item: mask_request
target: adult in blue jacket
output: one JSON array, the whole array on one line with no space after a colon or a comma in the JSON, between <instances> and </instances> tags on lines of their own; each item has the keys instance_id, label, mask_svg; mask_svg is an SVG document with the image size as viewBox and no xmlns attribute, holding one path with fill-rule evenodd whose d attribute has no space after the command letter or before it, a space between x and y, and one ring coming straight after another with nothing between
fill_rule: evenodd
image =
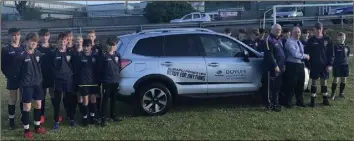
<instances>
[{"instance_id":1,"label":"adult in blue jacket","mask_svg":"<svg viewBox=\"0 0 354 141\"><path fill-rule=\"evenodd\" d=\"M271 110L277 112L281 111L281 107L279 104L279 100L278 96L280 91L282 80L282 75L285 70L284 62L285 58L285 54L284 54L282 41L281 36L280 38L282 27L278 24L272 25L271 34L266 38L265 43L264 62L265 66L262 68L264 68L263 79L264 89L264 94L266 97L266 107Z\"/></svg>"}]
</instances>

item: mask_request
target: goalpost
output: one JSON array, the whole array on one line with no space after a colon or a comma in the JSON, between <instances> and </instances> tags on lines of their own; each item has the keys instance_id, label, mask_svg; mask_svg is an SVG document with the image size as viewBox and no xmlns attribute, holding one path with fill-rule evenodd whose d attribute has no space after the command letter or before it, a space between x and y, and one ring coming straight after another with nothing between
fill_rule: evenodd
<instances>
[{"instance_id":1,"label":"goalpost","mask_svg":"<svg viewBox=\"0 0 354 141\"><path fill-rule=\"evenodd\" d=\"M276 22L276 18L277 8L292 7L314 7L331 6L353 6L353 2L349 3L343 3L327 4L303 4L287 5L274 5L273 8L270 9L264 12L263 27L264 29L265 27L266 19L265 17L266 13L272 10L273 10L273 24L277 23Z\"/></svg>"}]
</instances>

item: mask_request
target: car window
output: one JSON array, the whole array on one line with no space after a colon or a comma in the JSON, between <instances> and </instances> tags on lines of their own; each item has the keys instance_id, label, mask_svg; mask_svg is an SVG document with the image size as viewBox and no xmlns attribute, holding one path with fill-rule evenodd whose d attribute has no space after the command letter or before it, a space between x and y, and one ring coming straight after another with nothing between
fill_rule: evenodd
<instances>
[{"instance_id":1,"label":"car window","mask_svg":"<svg viewBox=\"0 0 354 141\"><path fill-rule=\"evenodd\" d=\"M197 48L200 47L196 39L196 36L191 35L187 35L183 34L185 35L171 35L165 36L164 48L164 52L165 56L201 56L200 53L200 49Z\"/></svg>"},{"instance_id":2,"label":"car window","mask_svg":"<svg viewBox=\"0 0 354 141\"><path fill-rule=\"evenodd\" d=\"M163 45L164 37L149 37L151 38L147 38L139 40L136 44L132 51L133 54L135 54L147 56L162 56L163 54Z\"/></svg>"},{"instance_id":3,"label":"car window","mask_svg":"<svg viewBox=\"0 0 354 141\"><path fill-rule=\"evenodd\" d=\"M205 51L206 56L211 57L233 57L242 56L242 50L239 43L229 38L223 36L215 35L199 35L201 43Z\"/></svg>"},{"instance_id":4,"label":"car window","mask_svg":"<svg viewBox=\"0 0 354 141\"><path fill-rule=\"evenodd\" d=\"M187 20L192 19L192 15L190 14L188 15L186 15L183 19L183 20Z\"/></svg>"},{"instance_id":5,"label":"car window","mask_svg":"<svg viewBox=\"0 0 354 141\"><path fill-rule=\"evenodd\" d=\"M201 17L205 17L206 15L205 14L201 14Z\"/></svg>"},{"instance_id":6,"label":"car window","mask_svg":"<svg viewBox=\"0 0 354 141\"><path fill-rule=\"evenodd\" d=\"M198 14L193 14L193 19L199 19L200 17L200 15Z\"/></svg>"}]
</instances>

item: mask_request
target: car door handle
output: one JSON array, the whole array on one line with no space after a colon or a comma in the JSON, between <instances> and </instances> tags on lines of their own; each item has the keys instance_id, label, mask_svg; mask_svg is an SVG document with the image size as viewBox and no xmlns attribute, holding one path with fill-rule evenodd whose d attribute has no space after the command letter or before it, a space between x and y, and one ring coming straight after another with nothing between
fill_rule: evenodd
<instances>
[{"instance_id":1,"label":"car door handle","mask_svg":"<svg viewBox=\"0 0 354 141\"><path fill-rule=\"evenodd\" d=\"M219 66L219 64L217 63L209 63L208 66L215 67Z\"/></svg>"},{"instance_id":2,"label":"car door handle","mask_svg":"<svg viewBox=\"0 0 354 141\"><path fill-rule=\"evenodd\" d=\"M172 63L170 62L165 62L160 65L167 66L172 66Z\"/></svg>"}]
</instances>

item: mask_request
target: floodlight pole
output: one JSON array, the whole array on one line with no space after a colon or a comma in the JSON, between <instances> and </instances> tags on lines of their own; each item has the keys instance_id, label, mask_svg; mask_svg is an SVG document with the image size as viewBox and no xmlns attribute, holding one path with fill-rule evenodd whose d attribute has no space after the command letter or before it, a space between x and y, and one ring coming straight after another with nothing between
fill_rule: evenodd
<instances>
[{"instance_id":1,"label":"floodlight pole","mask_svg":"<svg viewBox=\"0 0 354 141\"><path fill-rule=\"evenodd\" d=\"M273 24L276 24L276 8L285 7L310 7L325 6L346 6L353 5L353 2L349 3L344 3L328 4L310 4L294 5L274 5L273 8L273 14L274 12L273 16L274 14L273 19Z\"/></svg>"}]
</instances>

